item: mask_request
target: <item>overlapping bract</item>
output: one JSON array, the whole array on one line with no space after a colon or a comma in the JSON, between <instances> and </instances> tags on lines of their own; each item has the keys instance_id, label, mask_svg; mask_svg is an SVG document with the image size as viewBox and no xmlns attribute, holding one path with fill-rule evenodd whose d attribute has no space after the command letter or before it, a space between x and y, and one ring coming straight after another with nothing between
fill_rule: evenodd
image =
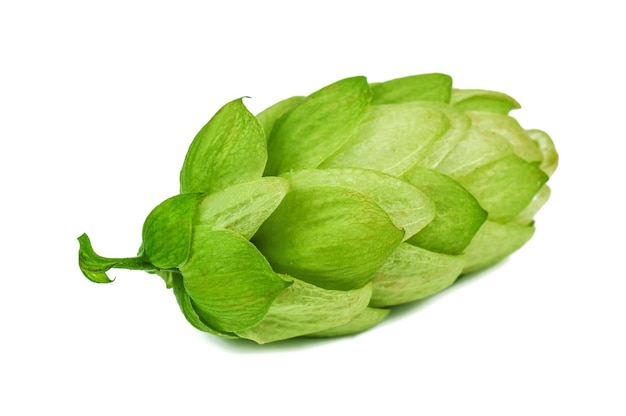
<instances>
[{"instance_id":1,"label":"overlapping bract","mask_svg":"<svg viewBox=\"0 0 626 416\"><path fill-rule=\"evenodd\" d=\"M198 329L225 337L241 337L264 343L300 336L336 336L360 332L379 323L388 314L388 307L427 297L448 287L463 273L478 270L498 261L522 246L534 233L533 216L550 195L546 182L556 167L558 156L548 135L538 130L525 130L507 113L520 106L511 97L494 91L453 89L450 76L441 74L423 74L370 85L364 76L344 79L306 96L287 98L253 117L239 99L226 104L197 135L190 147L181 172L181 193L163 202L148 217L144 226L142 251L133 262L99 257L93 252L86 236L81 237L81 268L88 278L106 283L105 271L112 267L137 268L160 274L174 291L186 319Z\"/></svg>"}]
</instances>

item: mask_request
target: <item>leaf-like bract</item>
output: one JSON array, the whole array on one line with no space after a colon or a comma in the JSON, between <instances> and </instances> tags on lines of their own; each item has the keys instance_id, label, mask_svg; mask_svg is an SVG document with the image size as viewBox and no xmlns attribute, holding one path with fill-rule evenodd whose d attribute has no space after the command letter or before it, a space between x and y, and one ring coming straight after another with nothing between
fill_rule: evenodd
<instances>
[{"instance_id":1,"label":"leaf-like bract","mask_svg":"<svg viewBox=\"0 0 626 416\"><path fill-rule=\"evenodd\" d=\"M197 192L210 193L223 189L231 185L250 181L261 177L267 160L266 141L263 129L258 120L247 110L240 98L223 106L195 137L188 151L180 175L181 193L192 193Z\"/></svg>"}]
</instances>

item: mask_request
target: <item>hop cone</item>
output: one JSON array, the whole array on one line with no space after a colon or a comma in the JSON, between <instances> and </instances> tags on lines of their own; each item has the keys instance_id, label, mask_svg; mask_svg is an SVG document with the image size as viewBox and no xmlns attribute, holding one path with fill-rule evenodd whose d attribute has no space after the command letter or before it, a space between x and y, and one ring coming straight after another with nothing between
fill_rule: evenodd
<instances>
[{"instance_id":1,"label":"hop cone","mask_svg":"<svg viewBox=\"0 0 626 416\"><path fill-rule=\"evenodd\" d=\"M370 85L364 77L346 78L323 88L306 97L289 97L253 117L239 98L227 104L199 131L188 151L180 174L181 192L155 207L144 223L141 249L137 257L117 259L96 255L86 234L80 237L79 266L88 279L101 283L111 282L105 272L111 268L144 270L161 276L174 293L185 318L197 329L225 337L245 338L264 343L300 336L339 336L363 331L383 321L391 306L425 298L450 286L460 275L489 266L518 249L530 239L534 231L533 216L550 195L546 182L557 166L557 154L549 136L540 130L524 130L508 112L520 107L512 97L493 91L452 89L451 77L441 74L423 74Z\"/></svg>"}]
</instances>

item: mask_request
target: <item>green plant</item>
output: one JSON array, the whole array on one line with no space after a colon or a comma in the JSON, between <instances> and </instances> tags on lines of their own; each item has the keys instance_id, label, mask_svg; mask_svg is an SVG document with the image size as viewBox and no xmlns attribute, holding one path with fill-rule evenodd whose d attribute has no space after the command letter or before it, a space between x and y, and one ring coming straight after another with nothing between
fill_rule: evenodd
<instances>
[{"instance_id":1,"label":"green plant","mask_svg":"<svg viewBox=\"0 0 626 416\"><path fill-rule=\"evenodd\" d=\"M143 242L137 257L117 259L101 257L94 252L86 234L80 237L79 265L85 276L96 283L111 282L106 273L111 267L144 270L161 276L174 293L187 320L200 330L226 337L241 337L263 343L301 336L335 336L356 333L374 326L387 316L390 306L425 298L451 285L461 274L480 269L499 261L526 243L534 233L533 216L549 197L548 179L555 169L558 157L550 137L540 130L525 130L508 113L520 105L508 95L487 90L453 90L451 77L441 74L422 74L370 85L364 76L343 79L304 97L289 97L253 117L239 98L223 106L195 137L187 153L180 176L180 193L164 201L149 214L143 226Z\"/></svg>"}]
</instances>

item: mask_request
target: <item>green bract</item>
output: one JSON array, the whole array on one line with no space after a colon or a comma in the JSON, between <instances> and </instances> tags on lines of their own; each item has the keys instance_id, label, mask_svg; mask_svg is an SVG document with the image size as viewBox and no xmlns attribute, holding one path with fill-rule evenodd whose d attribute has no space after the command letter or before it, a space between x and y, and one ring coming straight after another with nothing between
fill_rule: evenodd
<instances>
[{"instance_id":1,"label":"green bract","mask_svg":"<svg viewBox=\"0 0 626 416\"><path fill-rule=\"evenodd\" d=\"M441 74L423 74L369 85L365 77L344 78L305 97L288 97L254 117L239 98L227 104L201 129L189 148L180 174L180 193L164 201L149 214L144 225L139 256L126 258L107 258L96 255L86 234L80 237L79 266L86 277L97 283L111 282L106 273L111 268L141 269L161 276L174 293L184 315L195 328L224 337L249 339L262 343L303 336L329 337L357 333L378 324L388 313L388 307L424 298L448 287L461 275L496 263L526 243L534 233L534 215L550 196L547 180L557 167L558 156L549 135L539 130L525 130L508 113L520 105L508 95L490 91L453 89L451 77Z\"/></svg>"}]
</instances>

